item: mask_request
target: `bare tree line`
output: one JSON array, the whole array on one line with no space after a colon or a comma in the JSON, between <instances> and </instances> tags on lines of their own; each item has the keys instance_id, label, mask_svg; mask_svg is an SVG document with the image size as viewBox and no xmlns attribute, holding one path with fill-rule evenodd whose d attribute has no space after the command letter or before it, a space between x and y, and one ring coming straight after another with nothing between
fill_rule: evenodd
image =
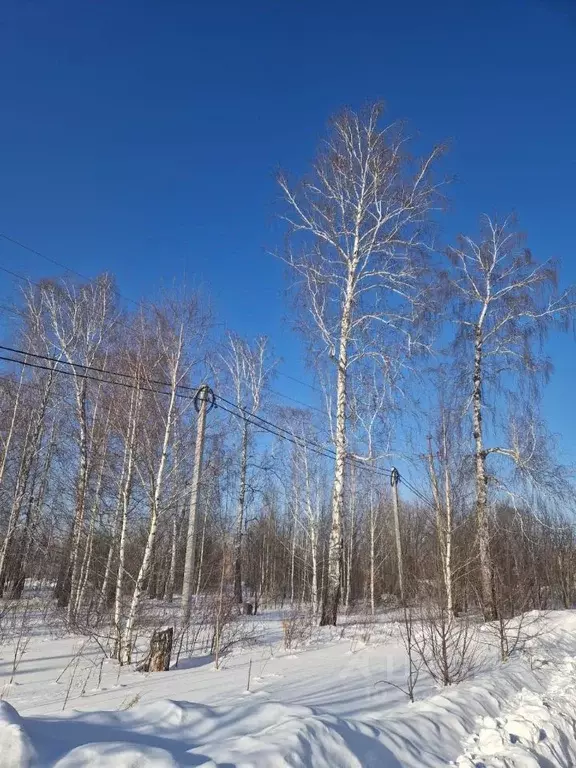
<instances>
[{"instance_id":1,"label":"bare tree line","mask_svg":"<svg viewBox=\"0 0 576 768\"><path fill-rule=\"evenodd\" d=\"M229 594L237 605L308 604L321 624L336 624L340 608L362 604L373 614L380 606L432 601L450 616L476 611L500 621L530 608L573 605L576 555L572 489L566 469L558 461L540 409L541 387L551 370L543 344L550 333L567 328L574 314L574 291L559 289L556 264L537 260L525 247L512 219L482 218L478 236L465 236L443 252L437 245L445 184L441 174L442 146L417 159L410 154L410 139L402 125L383 126L379 105L358 113L346 111L334 119L309 176L297 184L279 177L290 238L285 258L294 298L294 322L304 334L323 397L314 409L281 406L269 389L279 363L267 338L245 339L232 332L215 345L209 303L199 291L166 296L127 312L109 274L88 281L47 279L27 285L16 305L8 362L0 378L0 589L4 598L21 599L26 582L50 584L68 623L78 629L107 625L116 659L128 664L146 603L182 595L183 614L194 595ZM195 446L198 424L195 394L207 380L222 403L207 414L202 472ZM400 502L396 516L389 466L400 459L417 479L416 494L399 479Z\"/></svg>"}]
</instances>

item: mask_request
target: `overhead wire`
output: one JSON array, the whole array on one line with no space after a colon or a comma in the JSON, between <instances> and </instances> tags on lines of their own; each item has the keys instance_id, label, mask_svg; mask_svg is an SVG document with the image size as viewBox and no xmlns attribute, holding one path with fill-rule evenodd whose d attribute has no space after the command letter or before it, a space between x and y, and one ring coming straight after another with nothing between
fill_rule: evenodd
<instances>
[{"instance_id":1,"label":"overhead wire","mask_svg":"<svg viewBox=\"0 0 576 768\"><path fill-rule=\"evenodd\" d=\"M81 273L66 266L60 262L47 256L36 250L0 232L1 237L35 254L81 278L87 280L91 280L88 276ZM319 413L324 413L324 411L316 406L285 394L266 385L265 389L271 393L286 400L315 411ZM9 275L25 283L29 283L37 287L40 287L38 282L32 279L0 265L0 270ZM322 394L320 390L308 383L294 377L276 368L275 373L288 379L307 387L320 394ZM117 296L138 306L138 302L114 289ZM0 307L3 311L10 311L5 305Z\"/></svg>"},{"instance_id":2,"label":"overhead wire","mask_svg":"<svg viewBox=\"0 0 576 768\"><path fill-rule=\"evenodd\" d=\"M0 231L0 237L9 242L41 258L50 263L83 279L90 280L88 276L47 255ZM227 400L220 395L217 400L226 402L233 407L240 409L244 416L249 415L261 422L261 429L264 424L285 433L284 437L294 442L294 437L292 432L254 414L247 412L239 405ZM59 360L57 362L80 368L94 370L111 375L135 379L133 375L93 367ZM358 467L384 476L389 477L392 470L387 468L381 470L348 457L346 460ZM271 393L320 413L325 413L319 408L279 392L269 387L264 387ZM277 374L321 394L321 390L311 384L277 369ZM428 499L402 476L401 479L409 490L422 501L433 508L433 503ZM0 265L0 270L22 281L31 283L38 286L36 282ZM335 458L335 452L326 447L315 444L315 449L330 452L322 454L326 457ZM115 289L116 294L121 298L138 306L138 301L124 295ZM170 386L169 383L150 379L150 383L162 386ZM0 349L7 349L18 354L32 354L19 350L7 348L0 345ZM184 385L178 385L179 388L188 390L197 393L198 389ZM99 380L88 375L83 378ZM139 387L147 391L155 391ZM112 383L122 384L120 382L107 382ZM38 358L42 355L32 355ZM0 360L7 360L3 356ZM35 364L37 368L42 367ZM45 367L49 370L53 368Z\"/></svg>"},{"instance_id":3,"label":"overhead wire","mask_svg":"<svg viewBox=\"0 0 576 768\"><path fill-rule=\"evenodd\" d=\"M136 383L108 379L89 374L85 370L94 370L99 373L107 373L114 376L132 376L105 369L80 364L23 351L15 351L25 357L36 357L53 363L52 366L36 363L26 359L22 360L0 354L0 360L19 365L94 381L101 384L107 384L166 396L171 393ZM301 448L305 448L315 454L331 460L336 459L336 451L309 439L296 435L289 430L249 411L237 404L220 395L216 395L218 408L274 436L285 440ZM376 467L348 456L344 460L350 465L383 477L391 478L392 469ZM176 385L175 392L177 397L194 401L200 389L186 386L187 393L178 391L178 387L186 385ZM433 508L433 504L400 474L401 479L409 490L424 503ZM61 364L81 368L84 372L56 367ZM166 382L156 382L165 388L171 385ZM0 349L7 349L2 344Z\"/></svg>"},{"instance_id":4,"label":"overhead wire","mask_svg":"<svg viewBox=\"0 0 576 768\"><path fill-rule=\"evenodd\" d=\"M0 232L0 237L5 240L45 260L50 263L59 267L83 279L89 279L87 276L69 267L55 259L46 255L39 251L6 234Z\"/></svg>"},{"instance_id":5,"label":"overhead wire","mask_svg":"<svg viewBox=\"0 0 576 768\"><path fill-rule=\"evenodd\" d=\"M131 379L139 382L143 378L136 375L90 365L75 362L42 354L19 349L0 344L0 350L3 350L25 356L28 356L52 362L58 364L66 365L75 368L79 368L105 374L111 376L117 376ZM172 383L165 381L145 378L147 382L161 386L170 387ZM186 390L197 394L198 388L183 384L176 384L176 388Z\"/></svg>"},{"instance_id":6,"label":"overhead wire","mask_svg":"<svg viewBox=\"0 0 576 768\"><path fill-rule=\"evenodd\" d=\"M0 350L8 351L20 355L25 359L20 359L6 355L0 355L0 360L14 364L95 381L96 383L115 385L166 396L169 392L142 385L135 375L121 373L107 369L63 360L58 358L0 345ZM250 411L220 395L216 395L218 407L236 417L243 419L254 426L275 436L286 440L300 447L305 447L315 453L331 460L336 458L335 451L312 440L296 435L286 428L272 422ZM375 467L359 462L351 457L347 457L347 462L367 471L386 477L390 476L391 470ZM200 389L177 384L175 389L177 397L194 400ZM90 371L111 376L125 376L133 381L120 381L89 373ZM163 387L172 386L168 383L152 379L149 383L156 383ZM54 364L47 365L29 360L29 356ZM179 387L186 387L186 392L178 391ZM68 369L61 367L62 365L70 367Z\"/></svg>"},{"instance_id":7,"label":"overhead wire","mask_svg":"<svg viewBox=\"0 0 576 768\"><path fill-rule=\"evenodd\" d=\"M36 363L26 359L22 360L0 354L0 360L13 363L19 365L94 381L103 384L118 385L126 388L149 392L155 394L168 395L169 392L158 390L136 383L112 380L92 375L86 371L93 371L114 376L124 376L136 379L132 374L122 374L110 370L84 364L75 363L49 356L0 345L0 350L7 350L25 357L35 357L53 363L52 366ZM325 458L335 459L335 454L331 449L309 440L295 435L285 428L259 416L245 409L218 394L218 406L223 410L237 417L244 419L249 423L273 435L287 440L301 447L306 447L312 451L321 455ZM176 385L176 397L193 400L200 389L183 385ZM164 387L172 386L167 382L163 382L151 379L151 383L156 383ZM185 387L187 391L192 391L196 394L186 394L179 392L178 387ZM70 366L73 371L55 366L64 365ZM81 368L85 372L77 372L75 368ZM237 410L232 410L227 406L231 406ZM220 401L227 403L226 407Z\"/></svg>"}]
</instances>

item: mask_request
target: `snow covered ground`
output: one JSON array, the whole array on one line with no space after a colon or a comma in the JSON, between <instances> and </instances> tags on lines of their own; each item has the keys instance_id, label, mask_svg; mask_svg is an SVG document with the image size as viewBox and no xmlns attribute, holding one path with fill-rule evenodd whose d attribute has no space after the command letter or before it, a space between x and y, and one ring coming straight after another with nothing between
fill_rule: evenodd
<instances>
[{"instance_id":1,"label":"snow covered ground","mask_svg":"<svg viewBox=\"0 0 576 768\"><path fill-rule=\"evenodd\" d=\"M27 645L12 682L14 649L5 643L0 649L0 766L18 766L107 766L116 768L158 766L231 766L341 768L360 766L431 768L450 764L465 768L567 767L576 765L576 612L564 610L543 616L521 652L502 665L485 630L478 633L481 651L473 678L441 690L424 674L419 681L414 705L395 685L403 687L408 670L398 623L383 615L373 628L355 624L316 631L304 649L284 651L279 615L271 613L253 620L260 642L231 654L217 671L209 656L181 660L178 670L145 675L105 660L96 642L88 643L82 638L38 632ZM250 691L246 687L251 666Z\"/></svg>"}]
</instances>

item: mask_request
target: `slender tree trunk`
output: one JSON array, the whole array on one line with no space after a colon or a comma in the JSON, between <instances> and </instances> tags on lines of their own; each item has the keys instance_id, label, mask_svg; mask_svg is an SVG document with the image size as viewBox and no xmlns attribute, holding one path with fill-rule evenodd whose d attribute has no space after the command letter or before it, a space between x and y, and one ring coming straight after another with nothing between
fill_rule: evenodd
<instances>
[{"instance_id":1,"label":"slender tree trunk","mask_svg":"<svg viewBox=\"0 0 576 768\"><path fill-rule=\"evenodd\" d=\"M490 551L490 537L488 515L488 481L486 469L486 454L483 442L482 407L482 347L483 337L482 332L483 314L475 328L475 336L472 407L473 411L473 434L475 442L476 507L476 522L479 551L481 597L484 617L486 621L494 620L496 616L492 585L492 567Z\"/></svg>"},{"instance_id":2,"label":"slender tree trunk","mask_svg":"<svg viewBox=\"0 0 576 768\"><path fill-rule=\"evenodd\" d=\"M47 489L55 442L56 420L54 420L49 441L47 447L41 474L40 485L37 494L34 482L30 495L22 546L17 554L18 560L16 568L17 577L13 586L11 597L15 599L21 599L24 590L28 567L33 547L34 537L40 516Z\"/></svg>"},{"instance_id":3,"label":"slender tree trunk","mask_svg":"<svg viewBox=\"0 0 576 768\"><path fill-rule=\"evenodd\" d=\"M172 529L171 542L170 557L168 575L165 585L164 594L164 598L166 601L171 603L173 599L176 565L177 543L177 534L178 526L176 516L174 516L172 522Z\"/></svg>"},{"instance_id":4,"label":"slender tree trunk","mask_svg":"<svg viewBox=\"0 0 576 768\"><path fill-rule=\"evenodd\" d=\"M2 453L2 459L0 463L0 487L2 486L7 460L16 422L24 377L25 367L24 364L22 367L12 413L10 424L4 445L4 449Z\"/></svg>"},{"instance_id":5,"label":"slender tree trunk","mask_svg":"<svg viewBox=\"0 0 576 768\"><path fill-rule=\"evenodd\" d=\"M157 574L158 562L160 555L159 551L161 542L157 536L152 549L147 579L146 580L145 589L148 599L154 599L156 595Z\"/></svg>"},{"instance_id":6,"label":"slender tree trunk","mask_svg":"<svg viewBox=\"0 0 576 768\"><path fill-rule=\"evenodd\" d=\"M290 569L290 603L292 607L294 605L295 583L295 570L296 548L296 533L297 535L295 517L293 517L292 525L291 546Z\"/></svg>"},{"instance_id":7,"label":"slender tree trunk","mask_svg":"<svg viewBox=\"0 0 576 768\"><path fill-rule=\"evenodd\" d=\"M348 559L346 571L346 580L344 604L348 608L350 601L351 586L352 576L352 566L354 550L355 522L356 487L355 476L355 469L353 466L350 471L351 472L350 497L350 527L348 545Z\"/></svg>"},{"instance_id":8,"label":"slender tree trunk","mask_svg":"<svg viewBox=\"0 0 576 768\"><path fill-rule=\"evenodd\" d=\"M16 480L16 485L8 521L8 525L0 553L0 595L2 595L8 574L8 555L12 547L30 479L32 467L41 443L44 430L44 418L45 408L42 406L35 422L29 423L23 446L21 459Z\"/></svg>"},{"instance_id":9,"label":"slender tree trunk","mask_svg":"<svg viewBox=\"0 0 576 768\"><path fill-rule=\"evenodd\" d=\"M311 600L313 613L316 617L318 610L318 529L320 517L320 497L318 492L316 495L315 504L313 503L312 492L312 486L307 451L305 447L302 454L305 484L305 495L304 500L305 510L308 522L308 537L310 549L311 569Z\"/></svg>"},{"instance_id":10,"label":"slender tree trunk","mask_svg":"<svg viewBox=\"0 0 576 768\"><path fill-rule=\"evenodd\" d=\"M370 600L371 614L375 615L375 508L372 488L370 494L369 523L369 534L370 538L369 557L369 582Z\"/></svg>"},{"instance_id":11,"label":"slender tree trunk","mask_svg":"<svg viewBox=\"0 0 576 768\"><path fill-rule=\"evenodd\" d=\"M92 558L93 550L93 542L96 517L95 507L91 517L88 535L87 539L79 577L79 583L77 591L76 602L74 610L74 614L77 618L83 603L88 581Z\"/></svg>"},{"instance_id":12,"label":"slender tree trunk","mask_svg":"<svg viewBox=\"0 0 576 768\"><path fill-rule=\"evenodd\" d=\"M399 474L395 468L392 469L392 494L393 506L394 526L397 560L398 583L401 603L405 607L405 600L404 569L401 530L400 522L399 505L398 490Z\"/></svg>"},{"instance_id":13,"label":"slender tree trunk","mask_svg":"<svg viewBox=\"0 0 576 768\"><path fill-rule=\"evenodd\" d=\"M119 642L121 633L119 620L121 607L122 583L124 569L125 541L128 507L131 494L134 463L134 449L137 417L141 400L141 394L139 390L133 390L130 400L128 430L125 445L113 531L113 537L108 554L105 573L102 586L100 601L102 606L108 602L108 586L111 578L114 562L114 558L117 548L120 561L118 567L114 609L116 646ZM122 542L122 555L120 559L120 548ZM120 579L120 590L116 589Z\"/></svg>"},{"instance_id":14,"label":"slender tree trunk","mask_svg":"<svg viewBox=\"0 0 576 768\"><path fill-rule=\"evenodd\" d=\"M37 478L35 471L32 481L27 506L23 533L21 541L15 553L14 551L13 564L10 575L12 581L10 589L10 599L16 600L21 598L25 587L26 571L26 566L30 545L33 522Z\"/></svg>"},{"instance_id":15,"label":"slender tree trunk","mask_svg":"<svg viewBox=\"0 0 576 768\"><path fill-rule=\"evenodd\" d=\"M75 513L71 534L71 550L68 557L64 558L65 563L64 580L61 591L57 598L60 606L68 606L68 620L72 621L74 617L74 609L79 567L79 552L84 518L85 502L88 474L88 431L86 407L86 383L83 381L77 399L77 408L79 424L79 451L80 457L79 470L77 479Z\"/></svg>"},{"instance_id":16,"label":"slender tree trunk","mask_svg":"<svg viewBox=\"0 0 576 768\"><path fill-rule=\"evenodd\" d=\"M328 562L323 597L320 625L336 625L341 592L341 576L343 543L342 530L342 515L344 500L344 484L347 447L346 433L347 419L346 412L347 396L348 348L352 319L352 304L354 292L354 275L349 271L345 300L341 318L339 355L337 365L337 393L335 447L336 456L333 488L331 526L328 550Z\"/></svg>"},{"instance_id":17,"label":"slender tree trunk","mask_svg":"<svg viewBox=\"0 0 576 768\"><path fill-rule=\"evenodd\" d=\"M32 466L41 446L45 430L45 417L49 402L53 380L53 373L50 372L45 385L37 412L33 414L28 426L23 448L8 525L0 553L0 596L6 579L7 555L13 540L30 477ZM5 465L5 459L9 443L7 437L7 445L5 449L3 462L0 468L3 474ZM10 439L13 431L13 424L11 423L9 434ZM12 418L16 414L16 406Z\"/></svg>"},{"instance_id":18,"label":"slender tree trunk","mask_svg":"<svg viewBox=\"0 0 576 768\"><path fill-rule=\"evenodd\" d=\"M125 447L119 486L118 495L112 528L112 534L106 562L105 571L100 593L100 606L105 606L108 602L108 590L114 562L114 559L119 540L122 516L122 499L125 479L127 466L127 460L129 451L128 442Z\"/></svg>"},{"instance_id":19,"label":"slender tree trunk","mask_svg":"<svg viewBox=\"0 0 576 768\"><path fill-rule=\"evenodd\" d=\"M317 535L315 530L310 530L310 544L311 566L311 601L313 614L316 615L318 611L318 573L317 550Z\"/></svg>"},{"instance_id":20,"label":"slender tree trunk","mask_svg":"<svg viewBox=\"0 0 576 768\"><path fill-rule=\"evenodd\" d=\"M125 469L121 483L119 504L120 512L120 522L118 536L118 565L114 601L114 649L113 656L122 663L124 648L124 637L122 627L122 602L125 567L126 540L128 509L131 497L134 467L134 454L136 435L137 418L142 396L139 390L133 394L130 402L129 423L126 441L125 458Z\"/></svg>"},{"instance_id":21,"label":"slender tree trunk","mask_svg":"<svg viewBox=\"0 0 576 768\"><path fill-rule=\"evenodd\" d=\"M118 567L115 592L114 613L114 627L115 631L114 656L118 661L122 662L124 650L123 634L122 627L122 599L125 564L126 533L127 527L127 515L131 484L126 481L123 492L121 520L118 545Z\"/></svg>"},{"instance_id":22,"label":"slender tree trunk","mask_svg":"<svg viewBox=\"0 0 576 768\"><path fill-rule=\"evenodd\" d=\"M248 444L248 423L243 419L240 476L240 482L234 546L234 592L236 601L240 604L243 602L242 583L242 546L245 506L247 482Z\"/></svg>"},{"instance_id":23,"label":"slender tree trunk","mask_svg":"<svg viewBox=\"0 0 576 768\"><path fill-rule=\"evenodd\" d=\"M101 491L106 459L106 450L107 446L105 446L103 452L101 463L95 490L88 537L86 543L84 555L80 571L79 582L74 609L74 614L77 615L82 605L88 581L88 578L92 560L94 532L100 504L100 495Z\"/></svg>"},{"instance_id":24,"label":"slender tree trunk","mask_svg":"<svg viewBox=\"0 0 576 768\"><path fill-rule=\"evenodd\" d=\"M444 447L445 462L444 473L445 508L446 516L445 524L446 528L444 556L444 577L446 589L447 605L447 610L450 616L453 614L453 585L452 562L452 532L453 524L452 501L452 494L449 470L446 453L446 447Z\"/></svg>"},{"instance_id":25,"label":"slender tree trunk","mask_svg":"<svg viewBox=\"0 0 576 768\"><path fill-rule=\"evenodd\" d=\"M8 524L0 552L0 596L3 595L5 585L7 577L8 563L8 557L16 531L29 478L29 472L32 457L30 447L30 426L25 439L21 458L17 476L16 483L8 520Z\"/></svg>"},{"instance_id":26,"label":"slender tree trunk","mask_svg":"<svg viewBox=\"0 0 576 768\"><path fill-rule=\"evenodd\" d=\"M175 373L170 395L160 460L157 472L153 494L151 500L151 510L148 536L143 558L134 589L132 600L124 631L124 640L123 659L124 663L131 663L132 633L144 588L145 582L148 576L158 527L159 507L163 486L164 472L168 456L168 446L172 431L176 394L176 378Z\"/></svg>"},{"instance_id":27,"label":"slender tree trunk","mask_svg":"<svg viewBox=\"0 0 576 768\"><path fill-rule=\"evenodd\" d=\"M443 442L442 460L444 476L444 505L441 500L439 482L432 447L432 438L429 437L428 465L431 485L434 500L436 523L436 530L440 560L440 568L442 575L442 580L446 602L446 608L450 616L453 612L452 582L451 563L452 525L451 493L450 480L445 438Z\"/></svg>"}]
</instances>

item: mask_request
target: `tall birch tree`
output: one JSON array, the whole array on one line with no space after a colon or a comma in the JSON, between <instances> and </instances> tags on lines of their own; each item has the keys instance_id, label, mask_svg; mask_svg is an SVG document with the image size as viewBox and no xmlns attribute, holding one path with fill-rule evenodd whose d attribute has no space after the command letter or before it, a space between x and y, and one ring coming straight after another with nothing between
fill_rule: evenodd
<instances>
[{"instance_id":1,"label":"tall birch tree","mask_svg":"<svg viewBox=\"0 0 576 768\"><path fill-rule=\"evenodd\" d=\"M430 213L439 203L439 185L431 178L442 148L436 147L421 159L413 160L408 153L409 138L399 123L381 127L382 106L375 104L360 113L347 110L333 120L327 137L314 163L311 174L294 188L283 175L278 180L287 204L286 218L293 238L286 257L302 305L304 325L310 334L316 358L328 358L334 366L335 417L334 440L335 453L328 560L320 624L336 624L341 590L342 547L345 467L348 448L348 390L353 369L377 349L391 360L413 353L421 343L417 309L423 288L423 253L428 243Z\"/></svg>"},{"instance_id":2,"label":"tall birch tree","mask_svg":"<svg viewBox=\"0 0 576 768\"><path fill-rule=\"evenodd\" d=\"M490 621L496 617L490 543L488 457L505 457L526 474L538 459L538 421L526 402L536 406L539 386L551 371L550 362L544 352L543 343L552 327L566 328L576 305L575 289L558 290L557 264L552 261L538 262L524 245L524 239L515 229L511 218L500 222L483 217L479 240L464 235L448 253L452 268L448 280L454 294L452 319L458 330L454 344L471 419L475 482L475 509L482 606L485 618ZM505 394L515 389L524 391L524 413L509 409ZM501 430L493 430L490 443L486 434L485 415L490 412L503 418L495 420Z\"/></svg>"},{"instance_id":3,"label":"tall birch tree","mask_svg":"<svg viewBox=\"0 0 576 768\"><path fill-rule=\"evenodd\" d=\"M257 415L261 407L265 386L270 377L274 364L269 358L267 337L259 337L251 344L237 335L230 333L228 337L228 347L221 357L224 366L231 380L236 400L239 406L249 413ZM243 417L239 420L240 434L240 458L238 497L234 536L234 593L237 603L243 603L242 574L242 544L247 492L248 467L253 427Z\"/></svg>"}]
</instances>

